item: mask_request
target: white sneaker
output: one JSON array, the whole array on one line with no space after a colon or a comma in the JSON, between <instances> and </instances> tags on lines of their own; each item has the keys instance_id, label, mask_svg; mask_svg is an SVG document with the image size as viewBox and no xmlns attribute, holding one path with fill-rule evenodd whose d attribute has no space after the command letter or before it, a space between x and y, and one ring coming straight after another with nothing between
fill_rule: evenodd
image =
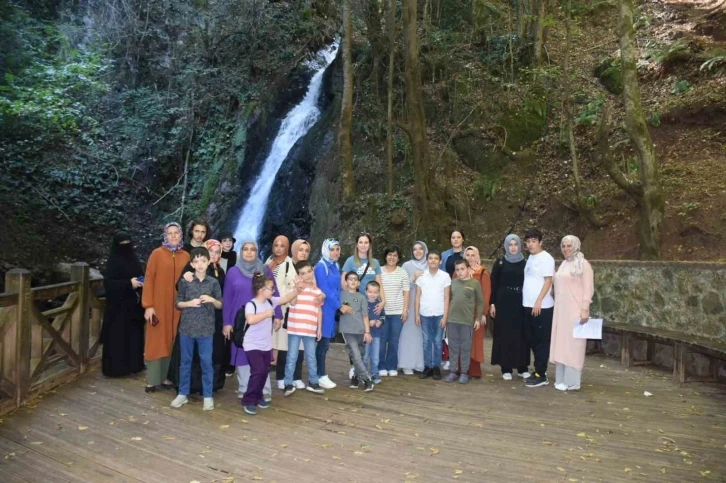
<instances>
[{"instance_id":1,"label":"white sneaker","mask_svg":"<svg viewBox=\"0 0 726 483\"><path fill-rule=\"evenodd\" d=\"M293 384L296 389L305 389L306 387L305 383L301 380L296 380L292 382L294 383ZM284 387L283 388L284 390Z\"/></svg>"},{"instance_id":2,"label":"white sneaker","mask_svg":"<svg viewBox=\"0 0 726 483\"><path fill-rule=\"evenodd\" d=\"M531 373L527 371L526 371L522 373L518 373L519 377L526 379L530 377L531 377Z\"/></svg>"},{"instance_id":3,"label":"white sneaker","mask_svg":"<svg viewBox=\"0 0 726 483\"><path fill-rule=\"evenodd\" d=\"M411 369L403 369L403 374L406 375L413 375L414 373L415 372Z\"/></svg>"},{"instance_id":4,"label":"white sneaker","mask_svg":"<svg viewBox=\"0 0 726 483\"><path fill-rule=\"evenodd\" d=\"M502 374L502 379L507 381L511 381L512 379L512 374L510 373L506 373Z\"/></svg>"},{"instance_id":5,"label":"white sneaker","mask_svg":"<svg viewBox=\"0 0 726 483\"><path fill-rule=\"evenodd\" d=\"M378 372L379 377L387 377L389 374L387 370L379 370L379 374Z\"/></svg>"},{"instance_id":6,"label":"white sneaker","mask_svg":"<svg viewBox=\"0 0 726 483\"><path fill-rule=\"evenodd\" d=\"M398 376L398 372L395 370L390 370L392 371L388 371L388 376L390 377L394 377Z\"/></svg>"},{"instance_id":7,"label":"white sneaker","mask_svg":"<svg viewBox=\"0 0 726 483\"><path fill-rule=\"evenodd\" d=\"M203 400L203 410L207 411L215 409L214 408L214 401L212 397L205 397Z\"/></svg>"},{"instance_id":8,"label":"white sneaker","mask_svg":"<svg viewBox=\"0 0 726 483\"><path fill-rule=\"evenodd\" d=\"M580 386L567 386L567 391L578 391L580 390Z\"/></svg>"},{"instance_id":9,"label":"white sneaker","mask_svg":"<svg viewBox=\"0 0 726 483\"><path fill-rule=\"evenodd\" d=\"M338 385L332 381L327 375L326 375L319 378L319 385L324 389L332 389L334 388Z\"/></svg>"},{"instance_id":10,"label":"white sneaker","mask_svg":"<svg viewBox=\"0 0 726 483\"><path fill-rule=\"evenodd\" d=\"M449 370L450 368L450 361L445 361L443 365L443 369L445 370Z\"/></svg>"},{"instance_id":11,"label":"white sneaker","mask_svg":"<svg viewBox=\"0 0 726 483\"><path fill-rule=\"evenodd\" d=\"M178 395L171 403L171 407L175 408L179 408L184 405L188 403L188 399L187 396L182 395Z\"/></svg>"},{"instance_id":12,"label":"white sneaker","mask_svg":"<svg viewBox=\"0 0 726 483\"><path fill-rule=\"evenodd\" d=\"M272 400L272 395L270 394L263 394L263 401L267 402L271 402Z\"/></svg>"},{"instance_id":13,"label":"white sneaker","mask_svg":"<svg viewBox=\"0 0 726 483\"><path fill-rule=\"evenodd\" d=\"M284 380L279 380L278 379L277 384L278 389L283 390L284 390L285 387Z\"/></svg>"},{"instance_id":14,"label":"white sneaker","mask_svg":"<svg viewBox=\"0 0 726 483\"><path fill-rule=\"evenodd\" d=\"M351 379L355 374L355 368L353 367L351 367L349 371L349 373L348 378Z\"/></svg>"},{"instance_id":15,"label":"white sneaker","mask_svg":"<svg viewBox=\"0 0 726 483\"><path fill-rule=\"evenodd\" d=\"M556 389L560 391L566 391L568 390L568 386L566 384L562 383L557 383L554 385L555 389Z\"/></svg>"}]
</instances>

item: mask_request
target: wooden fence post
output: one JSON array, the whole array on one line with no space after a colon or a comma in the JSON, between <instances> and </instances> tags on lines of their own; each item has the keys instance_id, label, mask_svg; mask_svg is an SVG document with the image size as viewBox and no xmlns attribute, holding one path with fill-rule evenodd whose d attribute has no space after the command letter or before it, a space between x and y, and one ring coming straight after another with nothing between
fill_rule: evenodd
<instances>
[{"instance_id":1,"label":"wooden fence post","mask_svg":"<svg viewBox=\"0 0 726 483\"><path fill-rule=\"evenodd\" d=\"M89 339L90 310L89 305L89 266L84 262L74 263L71 267L71 280L75 282L80 282L80 286L78 292L78 303L72 318L72 346L79 356L80 364L79 372L82 374L86 372L88 367Z\"/></svg>"},{"instance_id":2,"label":"wooden fence post","mask_svg":"<svg viewBox=\"0 0 726 483\"><path fill-rule=\"evenodd\" d=\"M15 368L12 374L12 381L15 386L15 399L17 408L25 402L30 389L31 321L30 304L34 303L31 289L31 276L29 271L24 269L11 269L6 274L5 286L7 291L18 293L18 302L15 308L14 329L14 346L6 348L14 352L12 359L14 363Z\"/></svg>"}]
</instances>

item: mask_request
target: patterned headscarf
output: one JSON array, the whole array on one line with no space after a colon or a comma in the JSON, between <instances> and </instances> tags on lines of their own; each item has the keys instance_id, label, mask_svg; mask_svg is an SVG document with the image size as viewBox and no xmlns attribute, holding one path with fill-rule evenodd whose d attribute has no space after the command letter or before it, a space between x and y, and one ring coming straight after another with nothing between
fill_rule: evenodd
<instances>
[{"instance_id":1,"label":"patterned headscarf","mask_svg":"<svg viewBox=\"0 0 726 483\"><path fill-rule=\"evenodd\" d=\"M412 245L411 255L411 259L418 270L425 270L428 268L427 263L428 248L425 242L421 241L417 241ZM415 259L413 248L417 245L421 245L423 249L424 253L421 259Z\"/></svg>"},{"instance_id":2,"label":"patterned headscarf","mask_svg":"<svg viewBox=\"0 0 726 483\"><path fill-rule=\"evenodd\" d=\"M305 240L301 239L299 239L294 242L293 243L291 249L291 256L294 263L296 263L301 260L298 257L298 251L300 246L304 244L306 244L311 248L309 243Z\"/></svg>"},{"instance_id":3,"label":"patterned headscarf","mask_svg":"<svg viewBox=\"0 0 726 483\"><path fill-rule=\"evenodd\" d=\"M333 238L329 238L324 241L321 250L322 258L325 262L329 264L333 264L337 263L337 260L333 260L330 256L330 251L336 246L340 246L340 244L337 240Z\"/></svg>"},{"instance_id":4,"label":"patterned headscarf","mask_svg":"<svg viewBox=\"0 0 726 483\"><path fill-rule=\"evenodd\" d=\"M570 242L573 247L573 252L571 256L567 258L567 261L572 262L572 266L570 271L571 275L576 276L582 275L584 267L585 256L580 250L581 246L581 242L578 237L571 235L566 235L561 242L561 247L566 242Z\"/></svg>"},{"instance_id":5,"label":"patterned headscarf","mask_svg":"<svg viewBox=\"0 0 726 483\"><path fill-rule=\"evenodd\" d=\"M470 269L472 273L477 271L481 266L481 258L480 253L477 247L473 246L469 246L464 249L464 255L469 250L473 251L476 257L476 260L474 264L470 264Z\"/></svg>"},{"instance_id":6,"label":"patterned headscarf","mask_svg":"<svg viewBox=\"0 0 726 483\"><path fill-rule=\"evenodd\" d=\"M522 252L522 243L520 237L515 234L510 234L505 238L504 245L504 250L505 252L504 259L511 263L516 263L520 262L524 260L524 256ZM519 249L517 253L513 255L509 251L509 245L513 239L517 244Z\"/></svg>"},{"instance_id":7,"label":"patterned headscarf","mask_svg":"<svg viewBox=\"0 0 726 483\"><path fill-rule=\"evenodd\" d=\"M164 229L162 245L173 253L177 252L183 248L183 232L180 224L176 222L170 222L165 225ZM169 243L167 237L167 233L168 229L173 226L176 227L180 230L180 240L178 245L174 246Z\"/></svg>"},{"instance_id":8,"label":"patterned headscarf","mask_svg":"<svg viewBox=\"0 0 726 483\"><path fill-rule=\"evenodd\" d=\"M216 266L219 262L221 255L222 248L221 243L217 240L213 239L209 239L203 243L203 247L210 251L210 262ZM218 246L220 250L220 254L216 256L216 259L212 259L211 248Z\"/></svg>"},{"instance_id":9,"label":"patterned headscarf","mask_svg":"<svg viewBox=\"0 0 726 483\"><path fill-rule=\"evenodd\" d=\"M283 263L287 258L290 247L290 243L288 238L283 235L279 235L274 239L273 243L273 247L279 240L283 241L284 247L285 247L284 254L281 256L277 257L273 255L269 257L267 263L271 270L275 271L275 267Z\"/></svg>"},{"instance_id":10,"label":"patterned headscarf","mask_svg":"<svg viewBox=\"0 0 726 483\"><path fill-rule=\"evenodd\" d=\"M251 244L255 247L257 254L259 254L259 249L256 241L249 239L243 241L241 245L238 261L236 265L242 273L242 274L248 278L252 278L257 273L266 274L265 266L256 254L254 261L249 262L245 261L243 257L243 250L246 245Z\"/></svg>"}]
</instances>

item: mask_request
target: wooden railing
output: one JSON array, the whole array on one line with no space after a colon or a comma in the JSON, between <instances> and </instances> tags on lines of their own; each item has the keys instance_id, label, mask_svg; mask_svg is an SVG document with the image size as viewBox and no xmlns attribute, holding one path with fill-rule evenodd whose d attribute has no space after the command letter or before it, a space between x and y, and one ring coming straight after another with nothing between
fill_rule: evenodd
<instances>
[{"instance_id":1,"label":"wooden railing","mask_svg":"<svg viewBox=\"0 0 726 483\"><path fill-rule=\"evenodd\" d=\"M12 269L6 273L5 284L7 292L0 294L0 415L20 407L33 397L67 382L89 370L100 359L99 344L101 324L105 300L94 295L94 290L103 287L103 279L90 279L88 264L76 263L71 266L71 281L54 285L31 288L31 273L24 269ZM62 306L43 311L38 306L65 296Z\"/></svg>"}]
</instances>

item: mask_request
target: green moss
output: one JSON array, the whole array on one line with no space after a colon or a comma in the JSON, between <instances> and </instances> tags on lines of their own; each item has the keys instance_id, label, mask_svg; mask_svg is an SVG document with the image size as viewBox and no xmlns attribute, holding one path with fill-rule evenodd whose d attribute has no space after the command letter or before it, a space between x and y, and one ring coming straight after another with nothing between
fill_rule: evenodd
<instances>
[{"instance_id":1,"label":"green moss","mask_svg":"<svg viewBox=\"0 0 726 483\"><path fill-rule=\"evenodd\" d=\"M618 95L622 94L623 90L623 86L622 75L619 67L615 66L612 66L608 68L601 74L599 79L602 84L609 92L613 94Z\"/></svg>"},{"instance_id":2,"label":"green moss","mask_svg":"<svg viewBox=\"0 0 726 483\"><path fill-rule=\"evenodd\" d=\"M541 137L546 123L545 113L541 110L529 107L523 107L513 113L506 116L500 121L500 125L506 130L506 146L510 149L516 152ZM524 105L528 104L526 100Z\"/></svg>"}]
</instances>

